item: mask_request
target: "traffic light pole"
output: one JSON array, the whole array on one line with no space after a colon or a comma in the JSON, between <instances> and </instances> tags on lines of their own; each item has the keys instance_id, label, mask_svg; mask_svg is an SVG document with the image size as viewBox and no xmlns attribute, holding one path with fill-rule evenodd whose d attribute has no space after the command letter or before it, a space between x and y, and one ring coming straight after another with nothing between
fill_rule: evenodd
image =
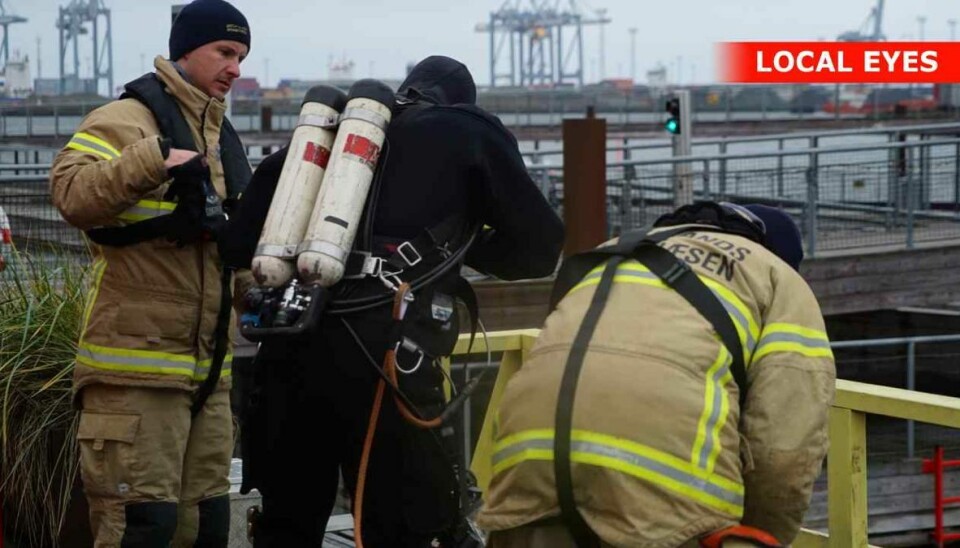
<instances>
[{"instance_id":1,"label":"traffic light pole","mask_svg":"<svg viewBox=\"0 0 960 548\"><path fill-rule=\"evenodd\" d=\"M674 158L682 157L691 155L691 141L692 137L691 120L691 99L689 90L682 89L674 91L674 95L679 101L679 132L673 135L672 140ZM691 164L683 162L674 162L673 167L674 195L674 206L678 207L693 203L693 180Z\"/></svg>"}]
</instances>

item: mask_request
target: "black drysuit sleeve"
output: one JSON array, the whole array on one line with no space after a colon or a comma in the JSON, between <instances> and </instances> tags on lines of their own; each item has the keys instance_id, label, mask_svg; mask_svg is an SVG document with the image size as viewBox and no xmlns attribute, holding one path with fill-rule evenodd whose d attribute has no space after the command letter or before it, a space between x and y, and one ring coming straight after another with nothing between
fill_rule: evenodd
<instances>
[{"instance_id":1,"label":"black drysuit sleeve","mask_svg":"<svg viewBox=\"0 0 960 548\"><path fill-rule=\"evenodd\" d=\"M466 263L476 270L506 280L544 277L552 274L557 264L564 242L564 228L562 222L529 175L515 140L500 123L485 118L482 122L489 126L478 132L479 144L474 162L480 182L478 215L486 227L467 255Z\"/></svg>"},{"instance_id":2,"label":"black drysuit sleeve","mask_svg":"<svg viewBox=\"0 0 960 548\"><path fill-rule=\"evenodd\" d=\"M239 200L234 213L229 218L224 235L220 242L220 253L223 263L227 266L249 269L279 180L288 148L285 146L262 161L253 174L250 181Z\"/></svg>"}]
</instances>

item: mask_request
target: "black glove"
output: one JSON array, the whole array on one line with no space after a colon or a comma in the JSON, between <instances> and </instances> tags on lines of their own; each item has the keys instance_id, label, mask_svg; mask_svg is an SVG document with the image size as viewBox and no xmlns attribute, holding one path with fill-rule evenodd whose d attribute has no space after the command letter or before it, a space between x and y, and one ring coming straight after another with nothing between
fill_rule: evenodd
<instances>
[{"instance_id":1,"label":"black glove","mask_svg":"<svg viewBox=\"0 0 960 548\"><path fill-rule=\"evenodd\" d=\"M164 197L165 202L176 198L177 204L169 219L167 234L168 240L176 242L179 247L199 241L204 237L207 197L207 188L211 186L209 182L210 176L209 168L204 157L199 154L189 161L169 169L168 173L173 179ZM213 196L219 205L219 200L214 192Z\"/></svg>"}]
</instances>

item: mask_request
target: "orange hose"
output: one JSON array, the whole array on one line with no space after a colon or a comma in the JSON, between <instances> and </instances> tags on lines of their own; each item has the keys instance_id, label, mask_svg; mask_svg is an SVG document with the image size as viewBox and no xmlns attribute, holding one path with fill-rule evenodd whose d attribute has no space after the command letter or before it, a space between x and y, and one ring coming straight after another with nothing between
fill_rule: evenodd
<instances>
[{"instance_id":1,"label":"orange hose","mask_svg":"<svg viewBox=\"0 0 960 548\"><path fill-rule=\"evenodd\" d=\"M399 411L405 420L418 427L424 429L434 428L439 427L442 423L440 416L427 420L422 419L413 414L399 396L395 390L393 396L396 405ZM396 374L396 353L392 348L386 352L384 367L384 371L394 386L398 386L398 380Z\"/></svg>"},{"instance_id":2,"label":"orange hose","mask_svg":"<svg viewBox=\"0 0 960 548\"><path fill-rule=\"evenodd\" d=\"M378 384L373 404L362 451L354 497L354 537L356 548L363 548L362 535L361 531L363 499L368 464L375 432L381 408L386 382L381 379Z\"/></svg>"},{"instance_id":3,"label":"orange hose","mask_svg":"<svg viewBox=\"0 0 960 548\"><path fill-rule=\"evenodd\" d=\"M362 517L363 497L369 460L377 424L382 405L383 397L387 382L381 378L377 387L362 451L354 497L354 540L357 548L363 548L362 535ZM416 426L424 429L437 427L443 424L439 416L429 420L422 419L413 414L394 390L393 395L396 406L404 419ZM386 350L383 366L384 372L395 388L399 387L396 370L396 352L393 348ZM401 283L394 298L393 319L398 321L402 320L403 305L406 295L410 290L409 284Z\"/></svg>"}]
</instances>

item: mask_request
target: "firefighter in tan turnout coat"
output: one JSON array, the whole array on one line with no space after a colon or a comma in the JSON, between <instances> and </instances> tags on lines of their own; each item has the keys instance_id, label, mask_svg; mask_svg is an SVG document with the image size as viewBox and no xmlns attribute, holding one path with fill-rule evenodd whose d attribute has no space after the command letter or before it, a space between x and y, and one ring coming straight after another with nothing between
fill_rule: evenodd
<instances>
[{"instance_id":1,"label":"firefighter in tan turnout coat","mask_svg":"<svg viewBox=\"0 0 960 548\"><path fill-rule=\"evenodd\" d=\"M677 233L659 243L670 262L687 264L726 311L741 346L747 387L742 401L730 353L704 315L643 263L627 259L615 267L606 302L585 348L572 410L568 471L576 516L562 515L555 472L554 440L558 433L558 396L575 340L600 284L605 264L598 265L567 292L551 315L522 369L509 381L496 416L493 478L478 523L490 532L493 548L575 546L574 538L588 538L578 545L634 547L719 546L724 539L744 537L763 545L788 544L796 538L827 448L827 419L834 392L835 368L820 309L814 295L797 271L802 255L799 231L786 214L770 207L704 203L684 207L660 219L650 234L677 229Z\"/></svg>"},{"instance_id":2,"label":"firefighter in tan turnout coat","mask_svg":"<svg viewBox=\"0 0 960 548\"><path fill-rule=\"evenodd\" d=\"M192 411L195 394L213 369L216 330L225 294L216 242L200 223L212 206L239 193L251 175L242 145L226 119L224 97L239 74L239 64L249 51L250 35L244 15L223 0L197 0L183 8L170 31L170 60L155 58L156 71L126 85L125 96L88 114L51 167L52 199L67 221L86 232L94 242L107 237L109 243L94 246L93 278L76 359L74 386L82 410L78 434L81 451L81 470L96 546L226 546L229 527L229 471L233 447L233 427L229 396L231 355L220 360L219 379L205 403ZM199 195L199 204L183 197ZM183 194L170 195L176 184ZM148 235L139 232L152 226Z\"/></svg>"}]
</instances>

